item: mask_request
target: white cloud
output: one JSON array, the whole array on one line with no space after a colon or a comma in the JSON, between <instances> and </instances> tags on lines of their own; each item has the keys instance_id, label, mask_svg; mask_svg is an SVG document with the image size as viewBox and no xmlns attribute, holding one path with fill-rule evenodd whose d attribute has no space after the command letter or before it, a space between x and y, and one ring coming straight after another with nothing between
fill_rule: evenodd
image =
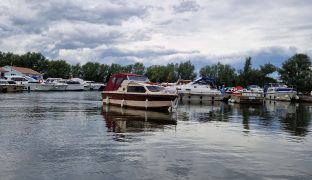
<instances>
[{"instance_id":1,"label":"white cloud","mask_svg":"<svg viewBox=\"0 0 312 180\"><path fill-rule=\"evenodd\" d=\"M305 52L311 55L312 25L311 1L278 0L274 1L265 0L260 2L244 0L211 1L203 0L179 0L165 1L151 0L147 1L127 0L112 1L108 0L68 0L46 1L24 0L16 1L2 0L0 4L0 42L1 50L22 53L29 51L41 52L47 57L55 59L65 59L72 63L78 62L83 63L90 60L105 63L129 63L138 61L149 65L166 63L172 61L191 60L201 66L206 64L218 62L237 64L243 62L245 56L268 57L272 58L278 55L283 58L298 52Z\"/></svg>"}]
</instances>

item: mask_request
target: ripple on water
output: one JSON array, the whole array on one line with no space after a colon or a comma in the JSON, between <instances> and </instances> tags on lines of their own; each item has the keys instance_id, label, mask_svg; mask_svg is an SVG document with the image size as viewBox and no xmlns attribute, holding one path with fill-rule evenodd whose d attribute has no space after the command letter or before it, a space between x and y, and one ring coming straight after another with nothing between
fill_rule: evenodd
<instances>
[{"instance_id":1,"label":"ripple on water","mask_svg":"<svg viewBox=\"0 0 312 180\"><path fill-rule=\"evenodd\" d=\"M263 106L255 106L229 105L220 103L201 105L181 105L175 114L144 111L101 106L101 99L100 92L72 92L1 94L0 99L2 103L0 110L0 170L1 178L8 179L310 179L312 170L311 116L312 112L309 104L293 104L280 102L274 103L267 103Z\"/></svg>"}]
</instances>

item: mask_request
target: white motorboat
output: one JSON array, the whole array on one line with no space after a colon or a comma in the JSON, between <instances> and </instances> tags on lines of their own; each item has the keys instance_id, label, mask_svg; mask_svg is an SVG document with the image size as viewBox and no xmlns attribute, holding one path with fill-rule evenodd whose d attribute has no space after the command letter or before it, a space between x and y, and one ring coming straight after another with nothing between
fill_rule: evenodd
<instances>
[{"instance_id":1,"label":"white motorboat","mask_svg":"<svg viewBox=\"0 0 312 180\"><path fill-rule=\"evenodd\" d=\"M5 76L6 80L10 81L14 81L16 84L21 85L23 86L23 90L27 90L27 87L24 85L28 84L28 79L26 77L20 76L6 76L6 78Z\"/></svg>"},{"instance_id":2,"label":"white motorboat","mask_svg":"<svg viewBox=\"0 0 312 180\"><path fill-rule=\"evenodd\" d=\"M71 79L63 79L58 82L62 83L67 84L67 86L65 90L68 91L83 91L84 89L84 81L81 79L77 78L73 78Z\"/></svg>"},{"instance_id":3,"label":"white motorboat","mask_svg":"<svg viewBox=\"0 0 312 180\"><path fill-rule=\"evenodd\" d=\"M37 80L27 76L23 77L28 80L27 84L24 84L24 90L33 91L50 91L53 87L53 85L52 84L48 84L44 83L44 80L43 79Z\"/></svg>"},{"instance_id":4,"label":"white motorboat","mask_svg":"<svg viewBox=\"0 0 312 180\"><path fill-rule=\"evenodd\" d=\"M294 88L286 86L285 84L281 83L271 83L265 88L264 93L265 91L265 98L269 100L286 101L291 101L299 99L298 95L297 97L297 92Z\"/></svg>"},{"instance_id":5,"label":"white motorboat","mask_svg":"<svg viewBox=\"0 0 312 180\"><path fill-rule=\"evenodd\" d=\"M223 100L224 97L221 92L217 89L215 81L213 78L205 77L203 77L191 82L183 85L169 86L165 88L170 92L176 92L179 94L182 101L194 102L215 101L219 101Z\"/></svg>"},{"instance_id":6,"label":"white motorboat","mask_svg":"<svg viewBox=\"0 0 312 180\"><path fill-rule=\"evenodd\" d=\"M51 85L53 86L51 90L52 91L65 91L68 85L69 84L67 84L63 82L60 82L64 80L61 78L48 78L45 82L45 84Z\"/></svg>"},{"instance_id":7,"label":"white motorboat","mask_svg":"<svg viewBox=\"0 0 312 180\"><path fill-rule=\"evenodd\" d=\"M94 90L98 91L102 89L103 90L105 86L105 84L101 83L97 83L93 81L85 81L84 84L84 90L92 90L90 91Z\"/></svg>"}]
</instances>

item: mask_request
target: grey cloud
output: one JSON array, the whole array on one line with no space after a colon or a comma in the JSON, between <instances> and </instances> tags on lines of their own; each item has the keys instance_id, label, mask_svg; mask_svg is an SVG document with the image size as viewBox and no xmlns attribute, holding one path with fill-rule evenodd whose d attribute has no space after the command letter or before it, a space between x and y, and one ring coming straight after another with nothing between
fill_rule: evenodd
<instances>
[{"instance_id":1,"label":"grey cloud","mask_svg":"<svg viewBox=\"0 0 312 180\"><path fill-rule=\"evenodd\" d=\"M64 19L72 21L86 21L90 23L102 24L115 25L119 25L123 21L128 19L134 16L140 17L144 15L146 11L143 7L137 6L139 7L129 7L118 5L110 5L107 3L102 3L101 5L94 7L85 7L74 2L65 1L61 1L57 3L54 1L50 1L50 3L45 3L39 4L38 8L44 10L40 10L40 15L45 17L49 21L53 21L57 20Z\"/></svg>"},{"instance_id":2,"label":"grey cloud","mask_svg":"<svg viewBox=\"0 0 312 180\"><path fill-rule=\"evenodd\" d=\"M180 4L173 7L176 13L192 12L194 12L198 11L200 7L198 3L197 5L197 2L193 0L182 0L182 2Z\"/></svg>"},{"instance_id":3,"label":"grey cloud","mask_svg":"<svg viewBox=\"0 0 312 180\"><path fill-rule=\"evenodd\" d=\"M142 59L146 58L147 59L154 58L158 58L163 56L167 56L179 54L190 54L197 53L192 51L188 52L175 50L172 49L158 48L157 47L148 49L149 48L139 50L137 51L129 51L117 48L111 47L113 48L108 48L104 50L101 51L101 57L107 57L105 56L112 57L117 57L121 58L128 57L134 57L137 59Z\"/></svg>"},{"instance_id":4,"label":"grey cloud","mask_svg":"<svg viewBox=\"0 0 312 180\"><path fill-rule=\"evenodd\" d=\"M95 24L118 25L132 17L142 17L146 14L146 9L140 6L132 7L123 6L118 4L114 4L106 2L103 2L98 5L94 7L90 6L92 2L88 3L89 6L85 6L74 1L40 1L28 0L26 5L20 9L25 12L26 10L35 14L35 16L31 16L27 17L19 16L14 15L14 12L9 12L11 7L8 7L9 10L6 12L10 13L10 18L14 26L19 29L26 33L39 33L47 29L56 22L64 20L68 21L72 23L81 22L81 21Z\"/></svg>"}]
</instances>

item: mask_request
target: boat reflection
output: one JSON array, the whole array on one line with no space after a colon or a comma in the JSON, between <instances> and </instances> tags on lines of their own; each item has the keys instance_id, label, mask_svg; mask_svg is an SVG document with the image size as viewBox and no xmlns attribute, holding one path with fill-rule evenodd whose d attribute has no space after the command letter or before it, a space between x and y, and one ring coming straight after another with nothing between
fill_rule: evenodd
<instances>
[{"instance_id":1,"label":"boat reflection","mask_svg":"<svg viewBox=\"0 0 312 180\"><path fill-rule=\"evenodd\" d=\"M167 112L162 112L142 110L127 108L123 108L115 106L103 106L103 110L102 113L106 122L106 125L109 131L118 133L135 132L155 131L163 129L168 125L176 125L177 123L175 116Z\"/></svg>"},{"instance_id":2,"label":"boat reflection","mask_svg":"<svg viewBox=\"0 0 312 180\"><path fill-rule=\"evenodd\" d=\"M228 119L227 117L229 113L225 112L227 111L227 107L228 105L222 102L218 101L212 102L211 101L208 103L200 103L196 104L194 103L190 104L186 103L187 104L181 104L177 111L179 121L180 120L186 121L191 120L195 120L200 122L219 121L227 121Z\"/></svg>"},{"instance_id":3,"label":"boat reflection","mask_svg":"<svg viewBox=\"0 0 312 180\"><path fill-rule=\"evenodd\" d=\"M278 102L273 103L269 101L266 104L267 111L272 115L274 115L280 123L281 125L281 129L295 136L304 136L308 134L309 130L310 122L312 117L311 114L311 106L308 105L303 103Z\"/></svg>"}]
</instances>

